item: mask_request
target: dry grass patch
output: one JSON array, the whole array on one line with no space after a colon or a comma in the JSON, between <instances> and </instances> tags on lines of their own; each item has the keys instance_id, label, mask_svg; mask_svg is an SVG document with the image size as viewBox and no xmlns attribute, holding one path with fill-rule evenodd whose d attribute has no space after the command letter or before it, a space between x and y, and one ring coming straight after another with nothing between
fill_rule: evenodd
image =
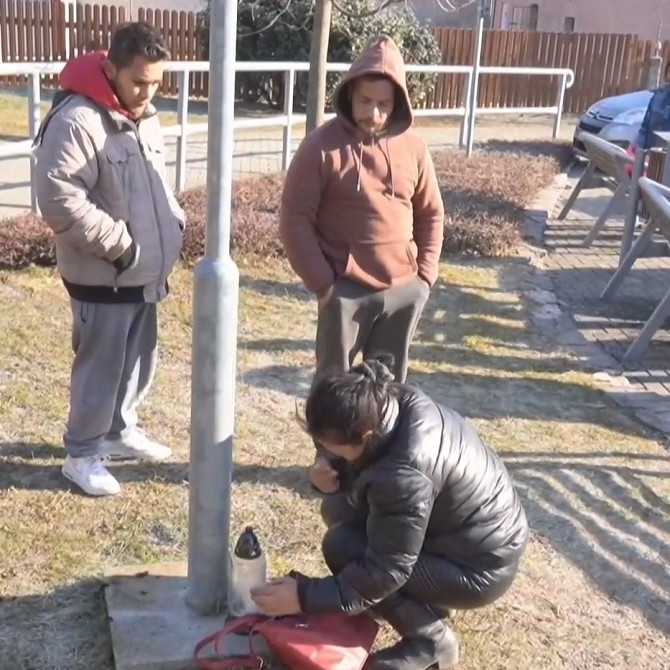
<instances>
[{"instance_id":1,"label":"dry grass patch","mask_svg":"<svg viewBox=\"0 0 670 670\"><path fill-rule=\"evenodd\" d=\"M521 492L534 533L519 579L509 594L489 609L457 614L456 625L464 645L463 669L566 670L603 668L657 670L666 664L668 620L662 585L666 584L670 472L666 454L655 439L603 397L571 357L551 351L528 324L529 309L517 290L529 268L520 261L457 261L444 266L417 336L410 377L427 391L472 418L486 440L504 456ZM100 575L117 565L185 559L187 532L191 293L191 273L180 268L173 279L171 297L161 308L161 361L157 380L143 413L145 428L175 448L173 462L156 466L115 465L123 490L119 498L92 500L73 491L59 475L69 369L69 307L54 270L34 268L0 275L0 333L0 531L3 557L0 574L0 670L112 670ZM236 532L249 522L259 529L276 575L292 567L314 575L326 571L318 549L322 531L316 500L303 475L313 451L293 420L296 399L306 394L312 369L316 306L281 261L262 263L240 263L242 289L232 530Z\"/></svg>"}]
</instances>

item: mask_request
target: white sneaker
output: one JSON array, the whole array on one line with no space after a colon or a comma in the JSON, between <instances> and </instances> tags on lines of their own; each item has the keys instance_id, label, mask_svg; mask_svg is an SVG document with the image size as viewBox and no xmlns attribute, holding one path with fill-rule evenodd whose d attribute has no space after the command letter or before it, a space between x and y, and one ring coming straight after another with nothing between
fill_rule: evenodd
<instances>
[{"instance_id":1,"label":"white sneaker","mask_svg":"<svg viewBox=\"0 0 670 670\"><path fill-rule=\"evenodd\" d=\"M135 430L126 437L113 440L104 440L101 446L103 453L111 458L124 459L137 459L146 461L157 462L163 461L167 459L171 456L172 452L170 448L155 441L150 439L141 430Z\"/></svg>"},{"instance_id":2,"label":"white sneaker","mask_svg":"<svg viewBox=\"0 0 670 670\"><path fill-rule=\"evenodd\" d=\"M120 485L111 473L105 467L100 457L94 457L74 458L67 455L62 470L62 474L88 494L94 496L117 495L120 491Z\"/></svg>"}]
</instances>

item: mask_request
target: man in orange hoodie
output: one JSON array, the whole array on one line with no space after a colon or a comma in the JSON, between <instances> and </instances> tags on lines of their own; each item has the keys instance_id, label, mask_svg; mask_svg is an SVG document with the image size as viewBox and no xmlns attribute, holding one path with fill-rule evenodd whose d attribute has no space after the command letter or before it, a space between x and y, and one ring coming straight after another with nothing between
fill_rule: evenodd
<instances>
[{"instance_id":1,"label":"man in orange hoodie","mask_svg":"<svg viewBox=\"0 0 670 670\"><path fill-rule=\"evenodd\" d=\"M436 281L443 236L444 209L432 161L426 145L411 129L413 117L405 80L404 65L401 54L392 39L383 37L374 40L347 72L335 94L337 117L309 134L300 145L288 172L283 193L280 223L281 236L292 267L318 299L318 323L316 343L317 379L328 373L348 370L357 354L392 354L397 382L406 380L408 349L430 289Z\"/></svg>"}]
</instances>

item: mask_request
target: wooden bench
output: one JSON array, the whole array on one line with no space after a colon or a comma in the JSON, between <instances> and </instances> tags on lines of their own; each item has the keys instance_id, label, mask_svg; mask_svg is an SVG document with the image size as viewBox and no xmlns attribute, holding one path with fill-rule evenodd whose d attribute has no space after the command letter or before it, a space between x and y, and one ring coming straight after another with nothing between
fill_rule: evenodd
<instances>
[{"instance_id":1,"label":"wooden bench","mask_svg":"<svg viewBox=\"0 0 670 670\"><path fill-rule=\"evenodd\" d=\"M609 300L615 293L635 262L646 250L655 234L660 234L670 241L670 188L644 177L639 180L639 187L642 200L649 215L649 219L639 235L635 243L627 254L607 285L601 297L605 300ZM624 364L636 362L642 357L655 333L665 322L670 315L670 287L638 335L638 336L628 348L623 359Z\"/></svg>"}]
</instances>

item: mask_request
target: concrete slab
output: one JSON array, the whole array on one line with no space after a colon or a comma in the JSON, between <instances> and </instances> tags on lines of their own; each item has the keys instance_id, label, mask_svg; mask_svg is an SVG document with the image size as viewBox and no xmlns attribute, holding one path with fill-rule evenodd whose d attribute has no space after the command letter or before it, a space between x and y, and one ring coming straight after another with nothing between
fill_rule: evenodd
<instances>
[{"instance_id":1,"label":"concrete slab","mask_svg":"<svg viewBox=\"0 0 670 670\"><path fill-rule=\"evenodd\" d=\"M198 615L186 604L187 580L185 563L122 568L107 577L108 584L105 594L108 611L116 670L193 670L195 666L192 661L194 648L201 639L223 628L226 622L226 616L204 617ZM248 638L241 636L231 636L224 647L224 654L240 655L249 654ZM263 646L261 650L267 655L267 648Z\"/></svg>"}]
</instances>

